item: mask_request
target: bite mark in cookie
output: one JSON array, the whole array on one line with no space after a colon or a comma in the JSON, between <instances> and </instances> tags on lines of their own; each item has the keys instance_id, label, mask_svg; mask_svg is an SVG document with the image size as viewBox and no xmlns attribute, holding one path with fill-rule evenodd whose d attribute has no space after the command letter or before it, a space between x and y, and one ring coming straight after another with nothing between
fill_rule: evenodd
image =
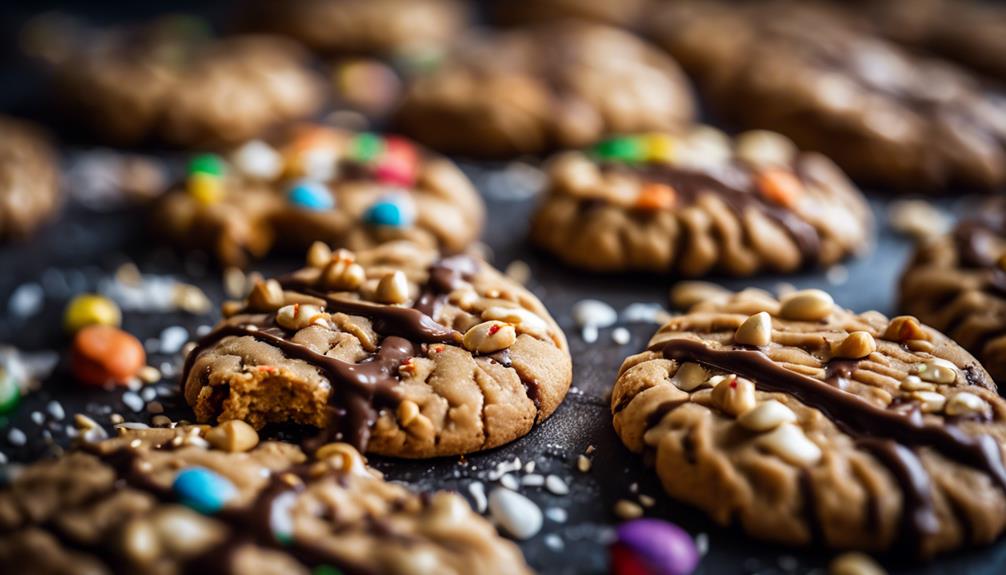
<instances>
[{"instance_id":1,"label":"bite mark in cookie","mask_svg":"<svg viewBox=\"0 0 1006 575\"><path fill-rule=\"evenodd\" d=\"M372 452L407 457L424 457L471 452L499 445L520 437L553 412L566 393L571 379L570 359L563 334L535 297L479 260L466 256L440 257L436 252L405 243L395 243L353 254L344 250L293 274L258 285L247 300L227 307L228 318L202 339L186 359L183 380L185 396L200 421L242 419L259 428L269 422L294 422L323 428L321 442L336 438ZM361 282L348 289L342 281L345 269L358 266Z\"/></svg>"},{"instance_id":2,"label":"bite mark in cookie","mask_svg":"<svg viewBox=\"0 0 1006 575\"><path fill-rule=\"evenodd\" d=\"M925 556L994 540L1006 526L1006 479L1001 442L1006 435L1006 404L996 393L990 377L973 357L942 335L907 316L889 320L874 312L857 315L830 305L827 314L811 318L802 313L810 300L831 301L814 292L799 292L780 301L755 290L703 303L660 328L645 352L625 360L611 399L616 429L629 449L646 454L671 496L698 506L722 523L735 522L754 536L795 545L817 544L866 550L905 549ZM749 338L751 318L760 316L771 337L761 340Z\"/></svg>"}]
</instances>

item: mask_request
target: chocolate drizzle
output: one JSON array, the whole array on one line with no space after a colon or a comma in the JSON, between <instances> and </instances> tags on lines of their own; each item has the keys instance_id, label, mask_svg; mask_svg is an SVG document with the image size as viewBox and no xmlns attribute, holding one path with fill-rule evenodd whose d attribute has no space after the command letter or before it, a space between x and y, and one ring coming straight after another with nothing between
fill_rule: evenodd
<instances>
[{"instance_id":1,"label":"chocolate drizzle","mask_svg":"<svg viewBox=\"0 0 1006 575\"><path fill-rule=\"evenodd\" d=\"M918 415L907 415L879 408L837 386L784 368L759 351L742 349L714 350L700 342L682 339L673 339L651 346L651 351L660 351L667 359L696 362L742 376L753 381L758 389L789 394L805 404L822 412L841 429L858 440L860 445L871 452L891 471L904 493L903 512L909 515L903 522L910 535L920 536L932 532L936 524L931 498L931 486L928 474L916 455L906 446L931 448L951 460L985 473L1006 493L1006 471L997 442L989 435L971 436L953 424L937 425L924 422ZM851 368L843 363L839 369L827 370L838 378Z\"/></svg>"},{"instance_id":2,"label":"chocolate drizzle","mask_svg":"<svg viewBox=\"0 0 1006 575\"><path fill-rule=\"evenodd\" d=\"M976 268L986 268L997 267L998 260L1002 253L998 246L1006 242L1006 208L994 206L980 212L971 217L961 221L954 230L953 235L961 263L966 266Z\"/></svg>"},{"instance_id":3,"label":"chocolate drizzle","mask_svg":"<svg viewBox=\"0 0 1006 575\"><path fill-rule=\"evenodd\" d=\"M747 209L756 209L783 228L794 241L801 255L803 265L810 265L818 261L821 247L821 242L819 234L815 227L790 210L766 201L756 191L749 189L752 185L750 176L738 169L730 169L721 174L715 174L690 170L664 165L647 164L633 169L647 179L664 183L672 187L684 203L692 205L702 194L713 193L722 200L742 219ZM608 170L617 165L607 165Z\"/></svg>"}]
</instances>

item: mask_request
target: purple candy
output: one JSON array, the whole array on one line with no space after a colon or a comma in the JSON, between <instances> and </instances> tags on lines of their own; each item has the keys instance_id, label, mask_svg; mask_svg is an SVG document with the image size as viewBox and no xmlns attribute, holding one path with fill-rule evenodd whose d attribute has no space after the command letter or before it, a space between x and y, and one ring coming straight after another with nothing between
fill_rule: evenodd
<instances>
[{"instance_id":1,"label":"purple candy","mask_svg":"<svg viewBox=\"0 0 1006 575\"><path fill-rule=\"evenodd\" d=\"M685 531L672 523L657 519L643 518L621 524L617 529L617 543L633 553L637 559L648 567L654 575L687 575L693 572L700 559L698 551L691 536Z\"/></svg>"}]
</instances>

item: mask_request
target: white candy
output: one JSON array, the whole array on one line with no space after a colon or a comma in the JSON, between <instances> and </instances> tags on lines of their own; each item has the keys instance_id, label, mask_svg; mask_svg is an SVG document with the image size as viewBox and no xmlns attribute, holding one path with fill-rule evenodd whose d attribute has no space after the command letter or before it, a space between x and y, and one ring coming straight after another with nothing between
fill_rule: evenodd
<instances>
[{"instance_id":1,"label":"white candy","mask_svg":"<svg viewBox=\"0 0 1006 575\"><path fill-rule=\"evenodd\" d=\"M281 155L269 145L259 140L253 140L244 144L234 153L233 162L244 175L261 180L271 180L277 178L283 170L283 161Z\"/></svg>"},{"instance_id":2,"label":"white candy","mask_svg":"<svg viewBox=\"0 0 1006 575\"><path fill-rule=\"evenodd\" d=\"M569 487L561 478L555 475L548 475L545 480L545 485L546 489L556 495L565 495L569 493Z\"/></svg>"},{"instance_id":3,"label":"white candy","mask_svg":"<svg viewBox=\"0 0 1006 575\"><path fill-rule=\"evenodd\" d=\"M520 494L504 488L496 488L489 494L488 508L493 519L502 529L515 538L521 540L529 539L538 533L542 527L543 517L541 510L534 502Z\"/></svg>"},{"instance_id":4,"label":"white candy","mask_svg":"<svg viewBox=\"0 0 1006 575\"><path fill-rule=\"evenodd\" d=\"M602 301L591 299L586 299L578 302L573 306L572 315L575 322L581 327L588 326L592 326L598 328L604 328L612 325L618 320L618 314L610 305Z\"/></svg>"}]
</instances>

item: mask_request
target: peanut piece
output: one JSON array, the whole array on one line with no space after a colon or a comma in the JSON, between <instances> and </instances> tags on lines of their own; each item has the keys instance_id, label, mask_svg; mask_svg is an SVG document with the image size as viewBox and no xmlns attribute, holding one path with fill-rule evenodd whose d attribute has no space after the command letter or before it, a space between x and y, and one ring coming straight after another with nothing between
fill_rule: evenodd
<instances>
[{"instance_id":1,"label":"peanut piece","mask_svg":"<svg viewBox=\"0 0 1006 575\"><path fill-rule=\"evenodd\" d=\"M912 316L898 316L891 320L881 337L886 340L898 342L906 342L912 340L929 340L929 334L923 330L919 320Z\"/></svg>"},{"instance_id":2,"label":"peanut piece","mask_svg":"<svg viewBox=\"0 0 1006 575\"><path fill-rule=\"evenodd\" d=\"M968 392L960 392L949 399L945 408L946 414L952 416L967 416L988 413L989 406L982 398L975 394Z\"/></svg>"},{"instance_id":3,"label":"peanut piece","mask_svg":"<svg viewBox=\"0 0 1006 575\"><path fill-rule=\"evenodd\" d=\"M757 438L758 444L769 451L792 464L808 466L815 464L822 458L822 450L805 435L801 428L792 423L784 423L772 431Z\"/></svg>"},{"instance_id":4,"label":"peanut piece","mask_svg":"<svg viewBox=\"0 0 1006 575\"><path fill-rule=\"evenodd\" d=\"M686 362L680 365L674 375L670 380L673 385L685 392L690 392L704 385L710 385L708 374L704 367L696 363Z\"/></svg>"},{"instance_id":5,"label":"peanut piece","mask_svg":"<svg viewBox=\"0 0 1006 575\"><path fill-rule=\"evenodd\" d=\"M492 320L475 325L465 332L462 343L465 349L477 353L491 353L508 348L516 342L516 331L512 325L498 321Z\"/></svg>"},{"instance_id":6,"label":"peanut piece","mask_svg":"<svg viewBox=\"0 0 1006 575\"><path fill-rule=\"evenodd\" d=\"M380 303L393 304L403 304L408 299L409 291L408 281L404 273L400 271L396 271L384 276L379 283L375 294L377 299Z\"/></svg>"},{"instance_id":7,"label":"peanut piece","mask_svg":"<svg viewBox=\"0 0 1006 575\"><path fill-rule=\"evenodd\" d=\"M331 263L329 263L322 273L322 282L325 287L335 290L354 290L360 287L366 279L366 273L363 267L355 263L350 259L333 256Z\"/></svg>"},{"instance_id":8,"label":"peanut piece","mask_svg":"<svg viewBox=\"0 0 1006 575\"><path fill-rule=\"evenodd\" d=\"M515 326L517 330L538 337L543 338L547 336L548 329L547 322L532 312L523 308L516 307L492 306L482 311L481 318L484 320L496 320L505 322Z\"/></svg>"},{"instance_id":9,"label":"peanut piece","mask_svg":"<svg viewBox=\"0 0 1006 575\"><path fill-rule=\"evenodd\" d=\"M755 385L749 380L733 376L720 381L712 390L712 401L723 411L735 417L742 415L756 406Z\"/></svg>"},{"instance_id":10,"label":"peanut piece","mask_svg":"<svg viewBox=\"0 0 1006 575\"><path fill-rule=\"evenodd\" d=\"M912 397L920 402L920 408L923 413L936 413L942 411L947 401L946 397L939 393L932 391L917 391L912 393Z\"/></svg>"},{"instance_id":11,"label":"peanut piece","mask_svg":"<svg viewBox=\"0 0 1006 575\"><path fill-rule=\"evenodd\" d=\"M766 312L760 312L750 316L737 328L734 337L735 342L739 344L758 346L765 346L771 342L771 337L772 325L771 316Z\"/></svg>"},{"instance_id":12,"label":"peanut piece","mask_svg":"<svg viewBox=\"0 0 1006 575\"><path fill-rule=\"evenodd\" d=\"M855 359L863 358L876 351L877 347L876 342L870 333L863 331L851 332L845 339L833 345L833 355L838 358Z\"/></svg>"},{"instance_id":13,"label":"peanut piece","mask_svg":"<svg viewBox=\"0 0 1006 575\"><path fill-rule=\"evenodd\" d=\"M229 420L209 430L206 435L206 440L216 449L229 452L244 452L252 449L259 444L259 437L256 431L252 426L241 420Z\"/></svg>"},{"instance_id":14,"label":"peanut piece","mask_svg":"<svg viewBox=\"0 0 1006 575\"><path fill-rule=\"evenodd\" d=\"M736 136L735 153L739 159L755 166L785 166L791 163L797 152L795 144L787 137L772 131L762 130L751 130Z\"/></svg>"},{"instance_id":15,"label":"peanut piece","mask_svg":"<svg viewBox=\"0 0 1006 575\"><path fill-rule=\"evenodd\" d=\"M932 358L917 367L918 375L922 380L940 384L952 384L958 379L959 372L956 366L952 363L946 360L939 358Z\"/></svg>"},{"instance_id":16,"label":"peanut piece","mask_svg":"<svg viewBox=\"0 0 1006 575\"><path fill-rule=\"evenodd\" d=\"M768 400L743 414L738 419L738 423L747 428L754 431L761 432L771 431L780 425L787 423L795 423L797 420L796 414L788 407L776 400Z\"/></svg>"},{"instance_id":17,"label":"peanut piece","mask_svg":"<svg viewBox=\"0 0 1006 575\"><path fill-rule=\"evenodd\" d=\"M277 311L276 316L276 322L282 327L289 330L301 330L315 323L323 322L327 317L322 308L313 305L303 304L293 304L284 306Z\"/></svg>"},{"instance_id":18,"label":"peanut piece","mask_svg":"<svg viewBox=\"0 0 1006 575\"><path fill-rule=\"evenodd\" d=\"M417 404L410 400L403 400L399 405L396 411L397 417L400 423L403 427L407 427L419 414L420 410Z\"/></svg>"},{"instance_id":19,"label":"peanut piece","mask_svg":"<svg viewBox=\"0 0 1006 575\"><path fill-rule=\"evenodd\" d=\"M263 311L267 312L277 310L284 304L285 298L282 288L276 280L271 279L266 281L257 281L251 291L248 297L248 307L254 311Z\"/></svg>"},{"instance_id":20,"label":"peanut piece","mask_svg":"<svg viewBox=\"0 0 1006 575\"><path fill-rule=\"evenodd\" d=\"M832 313L834 306L834 300L828 293L817 289L810 289L793 292L782 298L779 314L781 318L800 321L819 321L825 319Z\"/></svg>"},{"instance_id":21,"label":"peanut piece","mask_svg":"<svg viewBox=\"0 0 1006 575\"><path fill-rule=\"evenodd\" d=\"M364 459L356 449L347 443L336 442L324 445L315 452L316 459L321 460L325 460L331 464L336 469L348 471L356 473L366 473L366 469Z\"/></svg>"},{"instance_id":22,"label":"peanut piece","mask_svg":"<svg viewBox=\"0 0 1006 575\"><path fill-rule=\"evenodd\" d=\"M326 244L319 241L314 241L307 252L307 262L308 266L316 268L324 268L332 259L332 249Z\"/></svg>"}]
</instances>

